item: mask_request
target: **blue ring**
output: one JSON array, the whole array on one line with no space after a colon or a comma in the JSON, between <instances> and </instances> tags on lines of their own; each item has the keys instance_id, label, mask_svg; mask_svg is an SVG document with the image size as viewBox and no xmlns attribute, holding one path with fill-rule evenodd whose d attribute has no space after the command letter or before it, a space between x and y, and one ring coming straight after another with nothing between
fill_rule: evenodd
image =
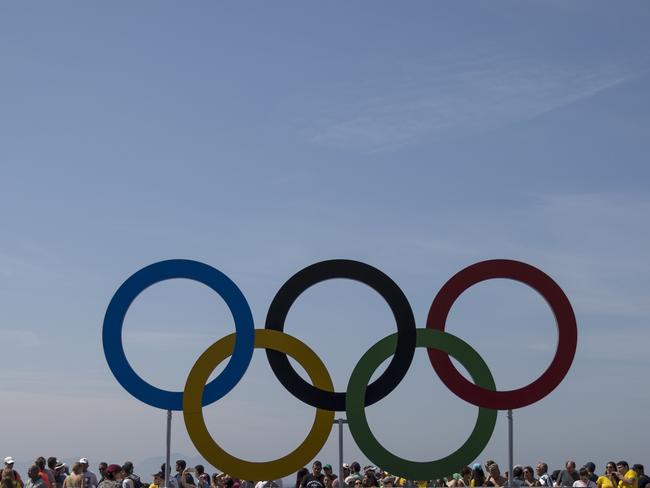
<instances>
[{"instance_id":1,"label":"blue ring","mask_svg":"<svg viewBox=\"0 0 650 488\"><path fill-rule=\"evenodd\" d=\"M202 400L204 406L214 402L224 396L236 385L246 372L252 358L254 347L254 322L250 308L244 296L234 282L219 270L200 262L189 260L175 259L158 262L141 269L128 278L119 288L111 299L105 315L102 332L104 353L109 366L116 379L129 393L143 402L155 407L167 410L182 410L183 392L163 390L155 387L142 379L132 368L125 355L121 334L125 316L132 302L146 288L156 283L173 278L185 278L203 283L220 295L230 309L235 322L236 336L233 354L224 370L205 387Z\"/></svg>"}]
</instances>

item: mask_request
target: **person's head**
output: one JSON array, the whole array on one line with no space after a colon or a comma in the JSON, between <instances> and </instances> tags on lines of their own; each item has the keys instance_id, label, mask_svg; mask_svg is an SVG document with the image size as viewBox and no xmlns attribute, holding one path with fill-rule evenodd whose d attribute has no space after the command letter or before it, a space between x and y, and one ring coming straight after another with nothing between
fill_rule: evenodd
<instances>
[{"instance_id":1,"label":"person's head","mask_svg":"<svg viewBox=\"0 0 650 488\"><path fill-rule=\"evenodd\" d=\"M332 467L330 464L327 464L323 465L323 472L325 476L329 476L332 477Z\"/></svg>"},{"instance_id":2,"label":"person's head","mask_svg":"<svg viewBox=\"0 0 650 488\"><path fill-rule=\"evenodd\" d=\"M347 463L343 463L342 468L344 478L345 477L349 476L350 472L350 465Z\"/></svg>"},{"instance_id":3,"label":"person's head","mask_svg":"<svg viewBox=\"0 0 650 488\"><path fill-rule=\"evenodd\" d=\"M360 488L364 485L363 484L361 479L355 479L353 482L352 487L355 488Z\"/></svg>"},{"instance_id":4,"label":"person's head","mask_svg":"<svg viewBox=\"0 0 650 488\"><path fill-rule=\"evenodd\" d=\"M513 469L513 478L521 478L523 474L523 470L521 466L514 466Z\"/></svg>"},{"instance_id":5,"label":"person's head","mask_svg":"<svg viewBox=\"0 0 650 488\"><path fill-rule=\"evenodd\" d=\"M565 464L566 469L571 475L575 470L576 464L574 460L568 460Z\"/></svg>"},{"instance_id":6,"label":"person's head","mask_svg":"<svg viewBox=\"0 0 650 488\"><path fill-rule=\"evenodd\" d=\"M176 467L175 465L176 472L182 472L186 467L186 461L181 459L176 461Z\"/></svg>"},{"instance_id":7,"label":"person's head","mask_svg":"<svg viewBox=\"0 0 650 488\"><path fill-rule=\"evenodd\" d=\"M492 462L489 466L488 470L490 475L493 477L499 477L501 473L498 464L494 462Z\"/></svg>"},{"instance_id":8,"label":"person's head","mask_svg":"<svg viewBox=\"0 0 650 488\"><path fill-rule=\"evenodd\" d=\"M334 485L332 485L333 480L332 479L331 474L325 474L323 478L323 483L325 488L330 488Z\"/></svg>"},{"instance_id":9,"label":"person's head","mask_svg":"<svg viewBox=\"0 0 650 488\"><path fill-rule=\"evenodd\" d=\"M100 462L98 466L98 470L101 475L105 477L105 473L108 466L109 465L105 462Z\"/></svg>"},{"instance_id":10,"label":"person's head","mask_svg":"<svg viewBox=\"0 0 650 488\"><path fill-rule=\"evenodd\" d=\"M616 472L616 463L612 461L610 461L606 463L605 473L608 475L612 474Z\"/></svg>"},{"instance_id":11,"label":"person's head","mask_svg":"<svg viewBox=\"0 0 650 488\"><path fill-rule=\"evenodd\" d=\"M81 458L79 461L80 465L81 463L82 471L85 472L89 469L88 468L89 462L87 458Z\"/></svg>"},{"instance_id":12,"label":"person's head","mask_svg":"<svg viewBox=\"0 0 650 488\"><path fill-rule=\"evenodd\" d=\"M361 469L361 468L359 463L355 461L356 462L351 463L350 468L351 473L359 473Z\"/></svg>"},{"instance_id":13,"label":"person's head","mask_svg":"<svg viewBox=\"0 0 650 488\"><path fill-rule=\"evenodd\" d=\"M83 470L81 463L77 462L75 462L72 466L72 472L77 475L82 474Z\"/></svg>"},{"instance_id":14,"label":"person's head","mask_svg":"<svg viewBox=\"0 0 650 488\"><path fill-rule=\"evenodd\" d=\"M536 466L536 472L538 476L542 476L543 474L547 473L548 469L548 467L546 463L544 462L538 462Z\"/></svg>"},{"instance_id":15,"label":"person's head","mask_svg":"<svg viewBox=\"0 0 650 488\"><path fill-rule=\"evenodd\" d=\"M480 463L475 463L472 467L471 477L474 481L474 486L483 486L485 481L485 475L482 467Z\"/></svg>"},{"instance_id":16,"label":"person's head","mask_svg":"<svg viewBox=\"0 0 650 488\"><path fill-rule=\"evenodd\" d=\"M320 476L322 471L322 463L319 461L317 460L313 462L312 467L312 472L314 476Z\"/></svg>"},{"instance_id":17,"label":"person's head","mask_svg":"<svg viewBox=\"0 0 650 488\"><path fill-rule=\"evenodd\" d=\"M200 464L194 467L195 472L196 472L199 477L205 472L204 466Z\"/></svg>"},{"instance_id":18,"label":"person's head","mask_svg":"<svg viewBox=\"0 0 650 488\"><path fill-rule=\"evenodd\" d=\"M486 460L484 464L485 470L485 472L489 473L490 471L490 466L496 462L492 460Z\"/></svg>"},{"instance_id":19,"label":"person's head","mask_svg":"<svg viewBox=\"0 0 650 488\"><path fill-rule=\"evenodd\" d=\"M117 464L109 464L111 465L107 465L104 471L104 476L109 480L116 480L122 470L122 466L121 466Z\"/></svg>"},{"instance_id":20,"label":"person's head","mask_svg":"<svg viewBox=\"0 0 650 488\"><path fill-rule=\"evenodd\" d=\"M471 479L472 471L468 466L464 466L466 467L461 468L460 472L461 476L466 484L467 485L469 485L469 480Z\"/></svg>"},{"instance_id":21,"label":"person's head","mask_svg":"<svg viewBox=\"0 0 650 488\"><path fill-rule=\"evenodd\" d=\"M8 468L13 469L14 464L14 460L13 457L9 456L4 459L4 463L5 467L10 467Z\"/></svg>"},{"instance_id":22,"label":"person's head","mask_svg":"<svg viewBox=\"0 0 650 488\"><path fill-rule=\"evenodd\" d=\"M626 461L622 460L616 463L618 473L622 476L626 475L625 474L629 469L629 465Z\"/></svg>"},{"instance_id":23,"label":"person's head","mask_svg":"<svg viewBox=\"0 0 650 488\"><path fill-rule=\"evenodd\" d=\"M590 474L586 467L582 467L584 468L580 468L579 472L579 476L582 481L584 482L588 482L589 480L589 476Z\"/></svg>"},{"instance_id":24,"label":"person's head","mask_svg":"<svg viewBox=\"0 0 650 488\"><path fill-rule=\"evenodd\" d=\"M130 461L126 461L122 466L121 470L124 475L124 476L128 476L132 474L134 469L133 463Z\"/></svg>"},{"instance_id":25,"label":"person's head","mask_svg":"<svg viewBox=\"0 0 650 488\"><path fill-rule=\"evenodd\" d=\"M641 464L634 464L632 467L632 469L636 472L638 476L640 476L644 475L644 466Z\"/></svg>"},{"instance_id":26,"label":"person's head","mask_svg":"<svg viewBox=\"0 0 650 488\"><path fill-rule=\"evenodd\" d=\"M36 481L39 477L39 473L40 471L39 467L35 464L33 464L28 470L28 476L32 481Z\"/></svg>"},{"instance_id":27,"label":"person's head","mask_svg":"<svg viewBox=\"0 0 650 488\"><path fill-rule=\"evenodd\" d=\"M54 470L56 466L57 462L57 458L55 457L48 457L47 460L47 465L50 469Z\"/></svg>"},{"instance_id":28,"label":"person's head","mask_svg":"<svg viewBox=\"0 0 650 488\"><path fill-rule=\"evenodd\" d=\"M596 469L596 467L594 463L592 462L586 462L584 466L588 471L591 474L595 473Z\"/></svg>"},{"instance_id":29,"label":"person's head","mask_svg":"<svg viewBox=\"0 0 650 488\"><path fill-rule=\"evenodd\" d=\"M45 469L46 463L45 457L41 456L37 458L34 463L41 471Z\"/></svg>"},{"instance_id":30,"label":"person's head","mask_svg":"<svg viewBox=\"0 0 650 488\"><path fill-rule=\"evenodd\" d=\"M530 481L534 480L534 471L532 467L530 466L525 466L523 469L523 476L525 480Z\"/></svg>"},{"instance_id":31,"label":"person's head","mask_svg":"<svg viewBox=\"0 0 650 488\"><path fill-rule=\"evenodd\" d=\"M165 479L164 472L160 471L152 475L153 477L153 483L158 486L160 486L164 484L164 477Z\"/></svg>"}]
</instances>

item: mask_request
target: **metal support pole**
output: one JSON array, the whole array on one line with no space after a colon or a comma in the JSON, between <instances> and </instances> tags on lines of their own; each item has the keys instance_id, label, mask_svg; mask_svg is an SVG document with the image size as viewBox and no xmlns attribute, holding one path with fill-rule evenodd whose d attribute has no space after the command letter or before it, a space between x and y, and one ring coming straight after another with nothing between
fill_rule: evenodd
<instances>
[{"instance_id":1,"label":"metal support pole","mask_svg":"<svg viewBox=\"0 0 650 488\"><path fill-rule=\"evenodd\" d=\"M172 412L171 410L167 410L166 448L166 455L164 479L165 479L165 487L168 488L170 487L169 481L170 473L171 473L170 466L170 460L171 438L171 428Z\"/></svg>"},{"instance_id":2,"label":"metal support pole","mask_svg":"<svg viewBox=\"0 0 650 488\"><path fill-rule=\"evenodd\" d=\"M342 418L338 419L334 419L334 423L338 424L339 438L339 482L338 484L339 488L344 488L343 458L343 424L348 422Z\"/></svg>"},{"instance_id":3,"label":"metal support pole","mask_svg":"<svg viewBox=\"0 0 650 488\"><path fill-rule=\"evenodd\" d=\"M508 482L508 486L512 488L513 470L514 466L513 457L513 416L512 409L509 409L507 414L508 422L508 455L509 463Z\"/></svg>"}]
</instances>

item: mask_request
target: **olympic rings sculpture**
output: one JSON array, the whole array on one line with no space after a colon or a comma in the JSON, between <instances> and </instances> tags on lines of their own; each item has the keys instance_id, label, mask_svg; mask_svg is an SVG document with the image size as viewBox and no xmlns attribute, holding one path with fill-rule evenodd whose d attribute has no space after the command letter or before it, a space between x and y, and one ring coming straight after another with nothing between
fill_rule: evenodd
<instances>
[{"instance_id":1,"label":"olympic rings sculpture","mask_svg":"<svg viewBox=\"0 0 650 488\"><path fill-rule=\"evenodd\" d=\"M146 404L166 410L182 410L187 431L196 448L212 465L242 479L276 479L296 472L317 455L328 438L336 411L345 411L352 437L371 462L394 474L411 479L439 478L474 460L489 442L496 423L497 411L525 407L545 397L561 382L572 364L577 344L577 325L571 304L561 288L544 272L526 263L503 259L482 261L463 269L446 282L434 298L424 328L417 328L409 302L395 282L381 271L365 263L340 259L318 262L299 271L280 288L270 305L264 329L255 329L250 307L239 288L225 274L203 263L189 260L170 260L154 263L136 272L119 287L108 305L103 324L103 347L107 362L117 381L132 395ZM191 369L183 392L162 390L146 382L131 368L124 351L121 335L124 318L131 304L142 291L155 283L174 278L185 278L205 284L222 297L233 315L236 332L216 341L199 358ZM488 366L471 346L445 330L447 316L456 299L475 283L495 278L504 278L522 282L537 291L548 303L556 319L559 341L552 362L539 378L523 388L498 392ZM406 375L417 347L426 347L431 365L447 387L460 398L480 408L477 422L470 436L460 448L444 458L428 462L418 462L400 458L381 445L369 428L364 408L385 398ZM316 408L314 423L306 439L287 456L268 462L251 462L234 457L221 448L207 431L202 408L225 396L245 374L255 348L265 348L270 366L282 385L295 397ZM345 392L335 392L326 366L306 344L283 332L285 319L292 305L302 292L316 284L333 278L345 278L358 281L376 290L388 304L396 320L397 332L380 340L365 353L354 368ZM311 384L298 375L289 362L287 354L299 362L308 374ZM367 384L377 367L392 355L388 368L373 383ZM473 384L460 374L451 361L451 355L469 371ZM207 383L212 372L229 356L228 364L218 376Z\"/></svg>"}]
</instances>

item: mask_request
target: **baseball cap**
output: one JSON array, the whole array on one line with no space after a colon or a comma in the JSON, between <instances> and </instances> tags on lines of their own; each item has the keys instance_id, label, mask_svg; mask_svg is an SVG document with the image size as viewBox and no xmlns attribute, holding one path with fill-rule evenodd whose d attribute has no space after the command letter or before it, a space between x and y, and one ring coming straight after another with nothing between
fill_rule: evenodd
<instances>
[{"instance_id":1,"label":"baseball cap","mask_svg":"<svg viewBox=\"0 0 650 488\"><path fill-rule=\"evenodd\" d=\"M89 464L88 459L84 457L82 457L81 459L80 457L79 463L84 464Z\"/></svg>"},{"instance_id":2,"label":"baseball cap","mask_svg":"<svg viewBox=\"0 0 650 488\"><path fill-rule=\"evenodd\" d=\"M323 469L327 469L332 470L332 468L331 464L325 464L324 466L323 464Z\"/></svg>"},{"instance_id":3,"label":"baseball cap","mask_svg":"<svg viewBox=\"0 0 650 488\"><path fill-rule=\"evenodd\" d=\"M345 469L349 469L350 468L350 464L348 463L343 463L342 467Z\"/></svg>"},{"instance_id":4,"label":"baseball cap","mask_svg":"<svg viewBox=\"0 0 650 488\"><path fill-rule=\"evenodd\" d=\"M7 464L14 464L15 461L14 461L13 457L9 456L4 458L4 463Z\"/></svg>"}]
</instances>

